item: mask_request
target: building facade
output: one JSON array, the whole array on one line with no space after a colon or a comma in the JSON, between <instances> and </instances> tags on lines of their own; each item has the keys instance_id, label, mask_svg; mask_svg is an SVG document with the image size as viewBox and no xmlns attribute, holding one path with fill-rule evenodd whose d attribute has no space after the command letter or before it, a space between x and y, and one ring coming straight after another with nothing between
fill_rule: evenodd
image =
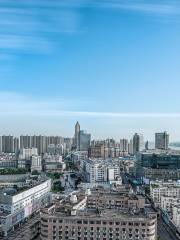
<instances>
[{"instance_id":1,"label":"building facade","mask_svg":"<svg viewBox=\"0 0 180 240\"><path fill-rule=\"evenodd\" d=\"M161 133L156 133L155 136L155 147L156 149L160 149L167 150L169 146L169 135L166 131Z\"/></svg>"},{"instance_id":2,"label":"building facade","mask_svg":"<svg viewBox=\"0 0 180 240\"><path fill-rule=\"evenodd\" d=\"M121 202L121 197L118 202L118 196L116 196L116 204L113 204L114 198L116 194L100 192L100 194L96 189L96 193L86 193L89 195L84 195L81 193L77 193L74 197L74 195L58 204L42 210L41 213L41 239L44 240L60 239L65 240L65 239L78 240L131 240L129 239L136 240L136 239L143 240L155 240L157 235L156 231L157 223L156 215L153 211L145 209L144 200L139 200L139 204L137 204L138 201L136 197L130 196L127 202L129 201L129 209L128 204L123 205ZM101 200L104 202L107 208L105 209ZM133 211L137 213L133 215ZM99 200L99 193L101 197ZM107 196L107 202L105 200Z\"/></svg>"}]
</instances>

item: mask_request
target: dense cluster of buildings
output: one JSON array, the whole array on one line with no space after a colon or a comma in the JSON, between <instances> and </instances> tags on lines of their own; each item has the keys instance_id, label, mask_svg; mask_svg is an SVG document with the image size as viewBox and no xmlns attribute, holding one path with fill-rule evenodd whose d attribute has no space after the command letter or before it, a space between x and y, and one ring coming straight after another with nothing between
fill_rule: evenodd
<instances>
[{"instance_id":1,"label":"dense cluster of buildings","mask_svg":"<svg viewBox=\"0 0 180 240\"><path fill-rule=\"evenodd\" d=\"M135 133L130 140L122 138L119 142L113 139L99 140L91 140L91 135L81 128L77 121L73 138L65 138L58 136L31 136L27 135L18 137L6 136L0 136L0 190L0 235L5 237L34 214L39 217L31 226L26 229L26 234L13 239L23 239L29 240L41 233L41 240L49 239L94 240L128 240L155 240L157 236L157 217L148 199L152 200L153 207L157 209L166 217L173 227L180 232L180 182L180 151L169 149L169 134L165 132L155 134L155 146L144 140L141 134ZM51 180L47 176L57 175L61 176L62 171L66 174L61 178L54 180L56 184L60 181L68 182L71 174L75 177L74 184L69 185L64 184L63 193L54 193L52 198ZM145 191L144 186L149 188L149 194L148 198L144 196ZM72 165L75 172L65 171Z\"/></svg>"},{"instance_id":2,"label":"dense cluster of buildings","mask_svg":"<svg viewBox=\"0 0 180 240\"><path fill-rule=\"evenodd\" d=\"M157 181L152 181L150 184L150 195L152 199L155 206L155 207L159 207L165 214L168 219L168 221L172 221L170 222L175 225L180 232L180 181L161 181L155 180Z\"/></svg>"},{"instance_id":3,"label":"dense cluster of buildings","mask_svg":"<svg viewBox=\"0 0 180 240\"><path fill-rule=\"evenodd\" d=\"M79 191L70 195L68 198L62 200L57 204L51 205L45 208L41 212L41 240L52 239L92 240L96 239L111 240L131 239L133 240L138 239L155 240L157 235L157 221L156 214L151 208L146 206L145 199L141 196L130 194L124 194L120 192L107 190L101 188L95 189L83 191Z\"/></svg>"},{"instance_id":4,"label":"dense cluster of buildings","mask_svg":"<svg viewBox=\"0 0 180 240\"><path fill-rule=\"evenodd\" d=\"M0 152L9 153L16 153L20 150L18 149L27 148L37 148L39 156L40 155L48 152L48 148L51 144L58 148L58 147L63 149L66 153L67 150L67 152L71 150L73 142L73 139L71 138L64 138L60 136L46 136L38 135L40 136L34 135L33 136L27 135L22 135L19 137L15 137L10 135L8 136L2 135L4 136L0 136Z\"/></svg>"},{"instance_id":5,"label":"dense cluster of buildings","mask_svg":"<svg viewBox=\"0 0 180 240\"><path fill-rule=\"evenodd\" d=\"M103 182L120 181L120 168L118 159L117 161L110 159L102 160L104 159L88 159L82 162L82 168L84 171L84 172L87 182L93 183L98 182Z\"/></svg>"},{"instance_id":6,"label":"dense cluster of buildings","mask_svg":"<svg viewBox=\"0 0 180 240\"><path fill-rule=\"evenodd\" d=\"M12 169L16 168L19 169L23 169L28 172L31 172L36 171L40 173L40 172L44 171L46 172L55 170L60 172L64 170L66 166L66 165L63 160L62 156L63 155L46 153L42 155L38 155L38 149L36 148L21 148L18 155L13 153L0 153L0 168L5 169Z\"/></svg>"}]
</instances>

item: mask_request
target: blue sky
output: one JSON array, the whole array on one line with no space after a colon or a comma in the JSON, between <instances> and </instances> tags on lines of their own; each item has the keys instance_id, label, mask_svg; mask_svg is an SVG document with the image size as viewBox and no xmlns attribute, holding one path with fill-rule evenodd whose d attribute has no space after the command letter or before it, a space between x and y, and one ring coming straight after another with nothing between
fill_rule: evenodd
<instances>
[{"instance_id":1,"label":"blue sky","mask_svg":"<svg viewBox=\"0 0 180 240\"><path fill-rule=\"evenodd\" d=\"M123 137L131 137L134 132L140 132L153 141L154 132L166 130L170 132L172 140L180 140L180 99L179 95L180 83L180 2L173 0L135 0L131 1L123 0L32 0L25 1L0 0L0 114L1 120L0 133L11 133L15 134L28 133L55 134L69 136L73 134L74 123L79 120L83 128L87 129L95 138L112 137L118 138Z\"/></svg>"}]
</instances>

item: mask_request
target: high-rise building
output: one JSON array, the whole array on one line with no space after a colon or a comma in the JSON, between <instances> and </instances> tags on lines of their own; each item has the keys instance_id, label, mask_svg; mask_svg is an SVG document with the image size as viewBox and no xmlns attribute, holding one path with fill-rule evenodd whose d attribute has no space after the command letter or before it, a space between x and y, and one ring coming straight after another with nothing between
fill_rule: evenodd
<instances>
[{"instance_id":1,"label":"high-rise building","mask_svg":"<svg viewBox=\"0 0 180 240\"><path fill-rule=\"evenodd\" d=\"M13 145L14 153L18 153L19 149L19 138L15 137L13 141L15 143Z\"/></svg>"},{"instance_id":2,"label":"high-rise building","mask_svg":"<svg viewBox=\"0 0 180 240\"><path fill-rule=\"evenodd\" d=\"M88 149L90 146L91 138L91 134L86 133L84 130L80 130L80 149L78 150L83 151L88 151Z\"/></svg>"},{"instance_id":3,"label":"high-rise building","mask_svg":"<svg viewBox=\"0 0 180 240\"><path fill-rule=\"evenodd\" d=\"M137 154L135 153L142 151L144 149L143 136L141 134L135 133L133 137L133 154Z\"/></svg>"},{"instance_id":4,"label":"high-rise building","mask_svg":"<svg viewBox=\"0 0 180 240\"><path fill-rule=\"evenodd\" d=\"M7 153L13 153L14 151L14 137L10 135L8 136L3 135L2 138L2 152Z\"/></svg>"},{"instance_id":5,"label":"high-rise building","mask_svg":"<svg viewBox=\"0 0 180 240\"><path fill-rule=\"evenodd\" d=\"M167 150L169 145L169 135L166 131L161 133L156 133L155 136L155 148L158 149L162 149Z\"/></svg>"},{"instance_id":6,"label":"high-rise building","mask_svg":"<svg viewBox=\"0 0 180 240\"><path fill-rule=\"evenodd\" d=\"M20 138L20 148L31 148L32 147L31 140L31 136L27 135L23 136L25 135L21 135Z\"/></svg>"},{"instance_id":7,"label":"high-rise building","mask_svg":"<svg viewBox=\"0 0 180 240\"><path fill-rule=\"evenodd\" d=\"M78 121L75 126L75 134L74 138L75 140L75 148L78 150L80 150L80 125Z\"/></svg>"},{"instance_id":8,"label":"high-rise building","mask_svg":"<svg viewBox=\"0 0 180 240\"><path fill-rule=\"evenodd\" d=\"M108 147L106 147L102 144L98 144L98 143L94 146L90 146L88 150L88 157L91 158L104 158L104 159L108 158L109 154L108 151Z\"/></svg>"},{"instance_id":9,"label":"high-rise building","mask_svg":"<svg viewBox=\"0 0 180 240\"><path fill-rule=\"evenodd\" d=\"M128 152L128 140L126 139L120 139L120 151L123 152Z\"/></svg>"},{"instance_id":10,"label":"high-rise building","mask_svg":"<svg viewBox=\"0 0 180 240\"><path fill-rule=\"evenodd\" d=\"M2 153L2 136L0 136L0 153Z\"/></svg>"},{"instance_id":11,"label":"high-rise building","mask_svg":"<svg viewBox=\"0 0 180 240\"><path fill-rule=\"evenodd\" d=\"M133 140L131 138L128 145L128 154L133 155Z\"/></svg>"},{"instance_id":12,"label":"high-rise building","mask_svg":"<svg viewBox=\"0 0 180 240\"><path fill-rule=\"evenodd\" d=\"M145 150L148 150L149 148L149 141L146 141L145 144Z\"/></svg>"}]
</instances>

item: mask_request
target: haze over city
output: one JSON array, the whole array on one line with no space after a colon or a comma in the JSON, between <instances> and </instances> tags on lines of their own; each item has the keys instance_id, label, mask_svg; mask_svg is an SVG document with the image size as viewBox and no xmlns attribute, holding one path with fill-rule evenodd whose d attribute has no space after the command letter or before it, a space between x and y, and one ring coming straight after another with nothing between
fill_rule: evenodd
<instances>
[{"instance_id":1,"label":"haze over city","mask_svg":"<svg viewBox=\"0 0 180 240\"><path fill-rule=\"evenodd\" d=\"M180 38L180 2L171 0L161 1L141 1L137 0L131 1L100 1L96 0L68 1L46 1L37 0L23 1L1 0L0 5L0 109L1 124L0 129L1 134L56 134L66 136L72 136L74 123L78 120L90 132L94 138L103 138L111 136L117 139L121 137L131 137L134 132L142 132L147 139L153 140L155 132L167 130L170 134L173 141L179 140L180 126L179 100Z\"/></svg>"},{"instance_id":2,"label":"haze over city","mask_svg":"<svg viewBox=\"0 0 180 240\"><path fill-rule=\"evenodd\" d=\"M0 0L0 240L151 240L180 240L180 93L180 0Z\"/></svg>"}]
</instances>

